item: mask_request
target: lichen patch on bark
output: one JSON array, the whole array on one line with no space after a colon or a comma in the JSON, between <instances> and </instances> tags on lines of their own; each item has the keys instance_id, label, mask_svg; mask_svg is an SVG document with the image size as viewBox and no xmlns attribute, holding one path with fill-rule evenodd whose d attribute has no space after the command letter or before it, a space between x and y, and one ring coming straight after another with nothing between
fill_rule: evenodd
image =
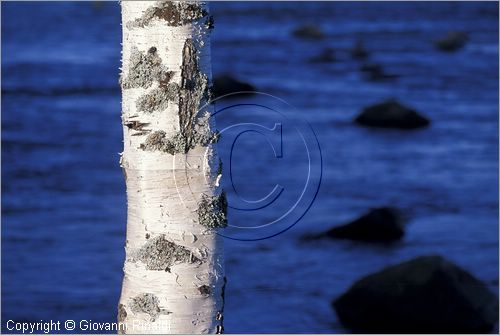
<instances>
[{"instance_id":1,"label":"lichen patch on bark","mask_svg":"<svg viewBox=\"0 0 500 335\"><path fill-rule=\"evenodd\" d=\"M186 152L186 148L187 144L184 137L179 134L177 134L170 138L167 138L166 134L163 130L152 132L146 139L145 142L141 144L140 148L146 151L159 151L168 153L173 155L177 153L182 153Z\"/></svg>"},{"instance_id":2,"label":"lichen patch on bark","mask_svg":"<svg viewBox=\"0 0 500 335\"><path fill-rule=\"evenodd\" d=\"M207 12L200 3L183 1L158 1L155 5L148 8L140 18L127 22L126 26L129 28L144 27L149 25L154 20L161 20L166 21L169 26L182 26L196 21L204 17L208 14Z\"/></svg>"},{"instance_id":3,"label":"lichen patch on bark","mask_svg":"<svg viewBox=\"0 0 500 335\"><path fill-rule=\"evenodd\" d=\"M146 53L141 52L137 47L133 46L131 50L130 58L129 71L125 78L121 77L120 80L122 89L139 88L148 88L156 81L163 83L168 83L173 75L173 71L168 71L166 67L162 64L162 60L159 56L155 47L151 47Z\"/></svg>"},{"instance_id":4,"label":"lichen patch on bark","mask_svg":"<svg viewBox=\"0 0 500 335\"><path fill-rule=\"evenodd\" d=\"M131 260L132 262L137 261L143 262L148 270L165 271L173 265L180 263L189 263L200 262L200 259L193 255L190 250L182 246L176 244L166 239L165 235L160 235L156 237L148 239L144 245L132 255Z\"/></svg>"},{"instance_id":5,"label":"lichen patch on bark","mask_svg":"<svg viewBox=\"0 0 500 335\"><path fill-rule=\"evenodd\" d=\"M201 200L198 206L198 215L199 223L204 226L210 228L223 228L227 227L227 201L225 192L221 192L219 195L211 196L204 194L202 195Z\"/></svg>"},{"instance_id":6,"label":"lichen patch on bark","mask_svg":"<svg viewBox=\"0 0 500 335\"><path fill-rule=\"evenodd\" d=\"M140 148L146 151L159 151L168 153L173 155L179 153L187 153L192 147L192 143L188 143L186 139L182 134L178 133L168 139L164 131L157 131L152 133L148 136L143 144L141 144Z\"/></svg>"},{"instance_id":7,"label":"lichen patch on bark","mask_svg":"<svg viewBox=\"0 0 500 335\"><path fill-rule=\"evenodd\" d=\"M164 87L160 87L153 89L149 92L139 97L136 103L136 107L138 112L148 113L152 113L159 110L163 110L167 108L169 102L177 103L178 98L179 94L179 86L175 83L170 83Z\"/></svg>"},{"instance_id":8,"label":"lichen patch on bark","mask_svg":"<svg viewBox=\"0 0 500 335\"><path fill-rule=\"evenodd\" d=\"M160 301L156 295L149 293L144 293L134 297L130 299L129 305L131 310L134 314L141 313L147 314L151 317L151 321L154 322L160 314L170 314L170 312L161 309L159 305Z\"/></svg>"},{"instance_id":9,"label":"lichen patch on bark","mask_svg":"<svg viewBox=\"0 0 500 335\"><path fill-rule=\"evenodd\" d=\"M168 138L165 132L160 130L150 133L143 144L139 145L141 149L147 151L159 151L168 153L172 155L182 153L187 153L190 149L194 148L196 144L199 144L205 146L212 143L216 143L219 138L219 132L196 133L192 141L188 141L187 138L180 133L177 133L173 136Z\"/></svg>"}]
</instances>

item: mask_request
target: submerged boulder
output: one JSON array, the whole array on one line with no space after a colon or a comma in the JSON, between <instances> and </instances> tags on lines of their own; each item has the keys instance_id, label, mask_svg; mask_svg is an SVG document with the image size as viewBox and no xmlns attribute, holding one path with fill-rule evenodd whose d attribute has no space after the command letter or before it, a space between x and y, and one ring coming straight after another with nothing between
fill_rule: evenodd
<instances>
[{"instance_id":1,"label":"submerged boulder","mask_svg":"<svg viewBox=\"0 0 500 335\"><path fill-rule=\"evenodd\" d=\"M467 33L455 31L456 32L450 32L442 38L436 41L435 40L435 45L439 50L447 52L451 52L456 51L464 47L467 42L468 42L469 38Z\"/></svg>"},{"instance_id":2,"label":"submerged boulder","mask_svg":"<svg viewBox=\"0 0 500 335\"><path fill-rule=\"evenodd\" d=\"M369 55L368 51L366 50L362 41L363 40L357 40L350 53L351 53L352 58L357 59L366 59Z\"/></svg>"},{"instance_id":3,"label":"submerged boulder","mask_svg":"<svg viewBox=\"0 0 500 335\"><path fill-rule=\"evenodd\" d=\"M335 56L334 49L332 48L325 48L321 53L317 55L310 58L309 61L311 63L328 63L336 61Z\"/></svg>"},{"instance_id":4,"label":"submerged boulder","mask_svg":"<svg viewBox=\"0 0 500 335\"><path fill-rule=\"evenodd\" d=\"M403 238L405 231L405 224L398 210L390 207L382 207L371 210L357 219L347 224L331 228L330 230L314 235L309 235L304 237L305 240L328 238L341 239L348 239L369 242L390 242Z\"/></svg>"},{"instance_id":5,"label":"submerged boulder","mask_svg":"<svg viewBox=\"0 0 500 335\"><path fill-rule=\"evenodd\" d=\"M332 302L340 321L347 327L357 332L378 333L483 333L490 332L498 321L498 298L479 280L463 269L439 256L422 256L394 266L387 267L381 271L365 277L355 283L348 291Z\"/></svg>"},{"instance_id":6,"label":"submerged boulder","mask_svg":"<svg viewBox=\"0 0 500 335\"><path fill-rule=\"evenodd\" d=\"M222 75L215 78L213 82L213 94L215 98L220 97L227 94L238 92L242 92L255 91L255 89L253 85L238 80L228 75Z\"/></svg>"},{"instance_id":7,"label":"submerged boulder","mask_svg":"<svg viewBox=\"0 0 500 335\"><path fill-rule=\"evenodd\" d=\"M388 128L412 129L429 126L430 121L426 118L417 113L414 109L405 106L393 99L367 107L363 110L361 114L356 117L355 122L363 126L371 127Z\"/></svg>"},{"instance_id":8,"label":"submerged boulder","mask_svg":"<svg viewBox=\"0 0 500 335\"><path fill-rule=\"evenodd\" d=\"M293 35L296 37L306 39L321 39L325 37L325 35L323 31L318 27L314 25L306 25L299 27L293 31Z\"/></svg>"},{"instance_id":9,"label":"submerged boulder","mask_svg":"<svg viewBox=\"0 0 500 335\"><path fill-rule=\"evenodd\" d=\"M367 79L371 80L372 81L382 81L394 79L398 77L397 75L391 74L387 74L384 70L382 66L382 65L375 63L367 63L362 66L360 70L366 75Z\"/></svg>"}]
</instances>

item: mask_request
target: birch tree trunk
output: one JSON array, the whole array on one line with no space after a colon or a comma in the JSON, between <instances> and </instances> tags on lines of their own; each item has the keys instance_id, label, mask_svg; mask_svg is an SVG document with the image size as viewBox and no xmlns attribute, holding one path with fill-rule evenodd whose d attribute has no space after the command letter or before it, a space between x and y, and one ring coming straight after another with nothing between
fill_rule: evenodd
<instances>
[{"instance_id":1,"label":"birch tree trunk","mask_svg":"<svg viewBox=\"0 0 500 335\"><path fill-rule=\"evenodd\" d=\"M225 279L224 275L222 238L215 232L227 225L226 212L227 205L225 195L219 188L220 166L215 147L218 135L209 116L211 106L205 104L210 100L211 75L209 35L213 22L206 5L198 2L184 2L122 1L123 44L121 81L122 91L122 116L124 136L124 149L121 160L127 187L128 213L126 253L122 291L118 309L118 318L121 333L222 333Z\"/></svg>"}]
</instances>

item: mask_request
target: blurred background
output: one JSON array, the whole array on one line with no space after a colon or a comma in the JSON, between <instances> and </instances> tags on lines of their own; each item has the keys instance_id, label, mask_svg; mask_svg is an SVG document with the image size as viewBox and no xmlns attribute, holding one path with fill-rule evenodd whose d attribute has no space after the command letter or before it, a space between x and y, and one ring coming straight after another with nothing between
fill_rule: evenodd
<instances>
[{"instance_id":1,"label":"blurred background","mask_svg":"<svg viewBox=\"0 0 500 335\"><path fill-rule=\"evenodd\" d=\"M225 240L227 281L224 329L229 333L347 333L330 303L361 277L420 255L439 254L474 275L498 296L498 202L498 3L494 2L213 2L210 7L216 23L212 38L213 76L227 75L220 85L239 86L227 76L290 102L313 128L321 146L323 160L321 189L307 215L291 229L275 237L252 242ZM121 44L120 6L113 2L3 2L2 7L2 309L2 330L7 320L25 321L81 319L114 323L121 285L126 223L126 197L124 180L118 161L122 146L119 76ZM239 192L257 197L266 195L271 184L292 185L303 176L305 160L278 161L268 151L256 152L265 139L256 137L241 146L232 163ZM313 242L303 238L352 221L376 207L387 207L405 217L404 235L390 242L321 238ZM389 108L379 103L392 99L389 107L407 111L411 109L430 122L427 126L401 127L393 120L379 128L353 121L366 107ZM240 211L230 210L230 222L250 221L254 225L280 215L273 206L244 219ZM284 158L296 149L292 144L284 147ZM283 200L294 198L284 190ZM218 150L230 150L221 143Z\"/></svg>"}]
</instances>

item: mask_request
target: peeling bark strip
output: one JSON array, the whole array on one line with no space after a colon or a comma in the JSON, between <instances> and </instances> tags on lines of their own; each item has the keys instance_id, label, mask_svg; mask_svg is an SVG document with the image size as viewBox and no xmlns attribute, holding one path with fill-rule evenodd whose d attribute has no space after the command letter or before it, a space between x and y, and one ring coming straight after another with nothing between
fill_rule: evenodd
<instances>
[{"instance_id":1,"label":"peeling bark strip","mask_svg":"<svg viewBox=\"0 0 500 335\"><path fill-rule=\"evenodd\" d=\"M159 307L159 301L158 297L153 294L148 293L144 293L132 298L129 304L130 308L133 313L141 313L148 314L151 318L151 320L153 323L160 314L170 314L170 312L163 310Z\"/></svg>"},{"instance_id":2,"label":"peeling bark strip","mask_svg":"<svg viewBox=\"0 0 500 335\"><path fill-rule=\"evenodd\" d=\"M214 27L214 19L212 15L209 15L206 21L205 20L205 25L207 29L212 30Z\"/></svg>"},{"instance_id":3,"label":"peeling bark strip","mask_svg":"<svg viewBox=\"0 0 500 335\"><path fill-rule=\"evenodd\" d=\"M223 168L223 164L221 159L219 157L218 162L216 173L216 175L222 175Z\"/></svg>"},{"instance_id":4,"label":"peeling bark strip","mask_svg":"<svg viewBox=\"0 0 500 335\"><path fill-rule=\"evenodd\" d=\"M183 63L181 73L182 82L181 83L182 93L179 102L179 116L180 132L189 139L193 137L195 122L199 107L208 83L208 79L206 75L201 73L199 69L197 51L193 42L192 39L186 39L183 50Z\"/></svg>"},{"instance_id":5,"label":"peeling bark strip","mask_svg":"<svg viewBox=\"0 0 500 335\"><path fill-rule=\"evenodd\" d=\"M156 80L164 85L169 82L173 75L173 71L167 71L166 67L162 65L162 61L157 52L156 47L151 47L146 54L139 51L137 47L133 46L131 52L129 70L128 74L126 78L120 78L122 89L139 88L149 88Z\"/></svg>"},{"instance_id":6,"label":"peeling bark strip","mask_svg":"<svg viewBox=\"0 0 500 335\"><path fill-rule=\"evenodd\" d=\"M147 9L141 17L133 21L131 21L126 24L127 28L147 27L154 19L164 20L171 26L180 26L195 22L197 20L202 18L208 14L206 10L204 10L200 4L183 2L163 1L159 1L153 6Z\"/></svg>"},{"instance_id":7,"label":"peeling bark strip","mask_svg":"<svg viewBox=\"0 0 500 335\"><path fill-rule=\"evenodd\" d=\"M227 282L227 278L225 275L223 279L223 284L222 288L221 293L222 304L221 309L216 315L216 321L220 321L220 326L219 324L216 328L216 334L222 334L224 331L223 320L224 322L224 317L225 297L225 290Z\"/></svg>"},{"instance_id":8,"label":"peeling bark strip","mask_svg":"<svg viewBox=\"0 0 500 335\"><path fill-rule=\"evenodd\" d=\"M200 203L199 202L198 215L199 223L204 226L210 228L223 228L227 227L227 201L225 192L222 192L220 195L210 196L203 194Z\"/></svg>"},{"instance_id":9,"label":"peeling bark strip","mask_svg":"<svg viewBox=\"0 0 500 335\"><path fill-rule=\"evenodd\" d=\"M171 266L177 263L189 263L200 262L201 260L193 255L191 251L184 247L167 240L164 234L149 240L139 249L131 260L132 261L139 261L145 264L145 265L148 270L164 271L169 271Z\"/></svg>"},{"instance_id":10,"label":"peeling bark strip","mask_svg":"<svg viewBox=\"0 0 500 335\"><path fill-rule=\"evenodd\" d=\"M187 39L184 44L182 56L181 83L180 92L177 84L170 84L164 89L161 87L156 89L140 98L137 103L138 110L145 112L152 112L156 110L163 109L167 107L169 101L179 97L179 133L170 138L166 138L165 132L159 131L150 134L140 148L147 151L153 151L157 150L172 154L181 153L186 153L198 145L205 146L211 143L215 143L220 136L218 132L205 131L206 125L197 125L198 110L203 99L206 98L208 87L208 77L199 70L198 57L196 48L192 39Z\"/></svg>"}]
</instances>

